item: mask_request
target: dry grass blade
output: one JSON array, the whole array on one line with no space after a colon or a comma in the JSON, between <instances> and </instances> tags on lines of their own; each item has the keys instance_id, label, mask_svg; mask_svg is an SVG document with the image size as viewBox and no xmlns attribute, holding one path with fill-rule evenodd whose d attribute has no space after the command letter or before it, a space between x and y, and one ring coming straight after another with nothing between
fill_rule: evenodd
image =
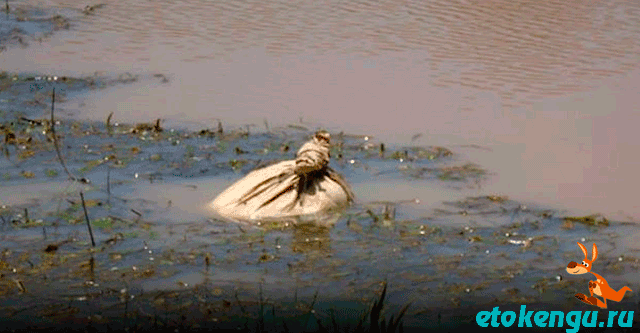
<instances>
[{"instance_id":1,"label":"dry grass blade","mask_svg":"<svg viewBox=\"0 0 640 333\"><path fill-rule=\"evenodd\" d=\"M394 316L392 315L386 328L386 332L395 332L397 328L398 332L403 332L403 329L402 318L405 314L411 304L412 303L407 303L401 310L398 315L396 319L394 321Z\"/></svg>"},{"instance_id":2,"label":"dry grass blade","mask_svg":"<svg viewBox=\"0 0 640 333\"><path fill-rule=\"evenodd\" d=\"M108 116L106 120L106 128L109 135L112 135L112 129L111 120L114 113L112 111Z\"/></svg>"},{"instance_id":3,"label":"dry grass blade","mask_svg":"<svg viewBox=\"0 0 640 333\"><path fill-rule=\"evenodd\" d=\"M374 333L385 332L383 333L392 332L403 332L403 325L401 321L409 307L410 303L404 306L399 313L397 317L391 316L388 323L382 316L387 289L387 283L384 282L382 293L378 299L373 304L369 312L364 313L358 323L354 331L355 332L367 332ZM367 317L370 317L370 326L368 330L365 330L364 325Z\"/></svg>"},{"instance_id":4,"label":"dry grass blade","mask_svg":"<svg viewBox=\"0 0 640 333\"><path fill-rule=\"evenodd\" d=\"M385 281L382 292L378 300L374 302L370 314L370 332L380 332L380 320L386 294L387 288L387 284ZM384 320L382 320L382 326L384 329Z\"/></svg>"},{"instance_id":5,"label":"dry grass blade","mask_svg":"<svg viewBox=\"0 0 640 333\"><path fill-rule=\"evenodd\" d=\"M59 147L55 130L54 108L55 100L55 89L54 87L52 94L51 117L51 131L55 149L59 160L65 172L66 172L70 179L75 181L77 178L71 174L66 165L62 157Z\"/></svg>"}]
</instances>

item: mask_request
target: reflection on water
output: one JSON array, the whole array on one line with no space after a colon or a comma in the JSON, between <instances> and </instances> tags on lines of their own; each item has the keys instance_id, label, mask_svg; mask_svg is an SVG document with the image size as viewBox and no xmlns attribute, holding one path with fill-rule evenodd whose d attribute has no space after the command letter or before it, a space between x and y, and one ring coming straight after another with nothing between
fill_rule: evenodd
<instances>
[{"instance_id":1,"label":"reflection on water","mask_svg":"<svg viewBox=\"0 0 640 333\"><path fill-rule=\"evenodd\" d=\"M163 73L171 80L167 83L141 81L134 85L103 90L86 99L68 102L64 107L82 118L102 120L112 111L119 122L164 117L171 123L192 127L213 126L218 118L228 125L262 124L265 117L272 124L300 121L373 135L384 142L405 144L418 132L425 144L477 144L492 148L492 152L469 150L468 155L497 174L493 183L480 192L501 192L522 200L534 200L578 211L596 211L624 219L640 219L640 208L633 196L640 183L636 175L638 134L631 125L637 123L638 59L640 52L640 5L634 2L536 1L380 1L273 2L199 1L195 0L162 2L119 1L98 9L91 15L83 15L77 1L33 0L28 4L51 6L70 15L75 23L71 30L25 49L11 49L3 53L0 65L5 70L33 70L63 74L105 72Z\"/></svg>"}]
</instances>

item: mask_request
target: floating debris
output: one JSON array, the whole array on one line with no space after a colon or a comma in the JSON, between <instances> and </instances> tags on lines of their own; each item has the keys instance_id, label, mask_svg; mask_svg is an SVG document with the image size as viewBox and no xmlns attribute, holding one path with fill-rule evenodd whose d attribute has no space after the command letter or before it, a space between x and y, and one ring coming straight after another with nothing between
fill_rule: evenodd
<instances>
[{"instance_id":1,"label":"floating debris","mask_svg":"<svg viewBox=\"0 0 640 333\"><path fill-rule=\"evenodd\" d=\"M118 76L118 81L121 83L130 83L134 82L138 80L138 76L137 75L133 75L127 72Z\"/></svg>"},{"instance_id":2,"label":"floating debris","mask_svg":"<svg viewBox=\"0 0 640 333\"><path fill-rule=\"evenodd\" d=\"M507 201L508 199L508 197L507 196L489 195L490 196L486 196L486 198L493 202L501 203Z\"/></svg>"},{"instance_id":3,"label":"floating debris","mask_svg":"<svg viewBox=\"0 0 640 333\"><path fill-rule=\"evenodd\" d=\"M27 291L27 290L24 284L21 280L17 279L15 280L14 280L21 294L22 293L26 293Z\"/></svg>"},{"instance_id":4,"label":"floating debris","mask_svg":"<svg viewBox=\"0 0 640 333\"><path fill-rule=\"evenodd\" d=\"M165 83L169 82L168 78L163 74L154 74L153 76L157 78L161 78L161 82L164 83Z\"/></svg>"},{"instance_id":5,"label":"floating debris","mask_svg":"<svg viewBox=\"0 0 640 333\"><path fill-rule=\"evenodd\" d=\"M609 222L607 218L600 214L593 214L591 215L579 217L571 217L571 216L563 218L563 221L568 222L574 222L592 226L609 226Z\"/></svg>"},{"instance_id":6,"label":"floating debris","mask_svg":"<svg viewBox=\"0 0 640 333\"><path fill-rule=\"evenodd\" d=\"M60 29L68 30L70 27L70 23L68 19L60 15L54 15L50 20L54 25L54 29L57 30L62 30Z\"/></svg>"},{"instance_id":7,"label":"floating debris","mask_svg":"<svg viewBox=\"0 0 640 333\"><path fill-rule=\"evenodd\" d=\"M391 154L389 158L399 160L415 161L420 160L433 160L444 157L452 156L453 152L446 148L435 146L430 147L406 147L399 150L395 151Z\"/></svg>"},{"instance_id":8,"label":"floating debris","mask_svg":"<svg viewBox=\"0 0 640 333\"><path fill-rule=\"evenodd\" d=\"M30 179L35 177L35 174L33 172L29 171L22 171L21 174L24 178Z\"/></svg>"},{"instance_id":9,"label":"floating debris","mask_svg":"<svg viewBox=\"0 0 640 333\"><path fill-rule=\"evenodd\" d=\"M144 132L148 132L159 133L163 131L163 129L160 124L161 124L161 119L158 118L155 123L140 123L135 125L135 127L130 130L130 133L135 134L143 133Z\"/></svg>"},{"instance_id":10,"label":"floating debris","mask_svg":"<svg viewBox=\"0 0 640 333\"><path fill-rule=\"evenodd\" d=\"M103 3L95 5L86 5L82 12L86 15L90 15L94 14L94 11L101 8L105 6L106 5Z\"/></svg>"}]
</instances>

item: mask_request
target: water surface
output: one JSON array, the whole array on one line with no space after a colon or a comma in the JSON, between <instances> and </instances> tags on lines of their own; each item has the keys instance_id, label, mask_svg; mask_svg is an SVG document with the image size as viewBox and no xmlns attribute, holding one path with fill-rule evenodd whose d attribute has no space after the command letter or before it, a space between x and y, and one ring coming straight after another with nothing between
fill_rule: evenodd
<instances>
[{"instance_id":1,"label":"water surface","mask_svg":"<svg viewBox=\"0 0 640 333\"><path fill-rule=\"evenodd\" d=\"M15 159L23 148L10 146L11 157L2 159L2 243L12 250L0 262L17 270L6 276L26 282L32 297L75 286L64 299L75 300L95 290L83 284L94 279L117 291L125 281L137 296L156 289L186 290L194 285L225 287L219 298L232 299L234 282L253 299L261 281L271 293L286 294L294 283L309 299L315 289L340 291L322 295L326 300L343 295L363 299L383 277L393 282L395 304L413 296L416 309L491 303L486 294L495 295L500 302L543 301L574 305L573 292L586 292L586 279L573 277L557 280L569 260L580 260L575 242L597 242L603 251L601 266L613 284L634 283L638 268L636 223L640 215L635 193L639 186L637 144L640 37L640 5L631 2L537 1L438 1L379 2L327 1L323 3L292 2L124 1L108 4L85 15L75 1L29 0L15 6L46 9L69 18L70 29L25 40L29 44L9 47L0 54L0 67L7 71L57 75L125 78L85 89L65 91L56 110L64 140L63 153L72 170L91 180L91 184L70 186L45 135L33 134L43 145L32 159ZM262 160L292 158L294 149L317 127L369 136L348 139L343 158L331 162L352 183L359 202L331 231L278 229L266 231L247 229L215 219L205 204ZM32 118L48 117L48 100L25 85L2 94L3 121L9 123L17 113ZM85 276L89 241L77 195L85 190L99 245L97 278ZM395 152L431 145L448 147L455 155L434 160L389 158ZM440 169L472 162L488 173L460 181L442 181ZM562 216L602 213L611 221L610 227L568 222ZM228 132L250 130L250 136L231 139L197 134L203 128L215 128L220 120ZM163 133L129 133L132 124L151 121L163 118ZM0 286L8 304L21 297L13 280L5 279ZM43 254L41 249L69 238L56 255ZM103 122L112 111L116 135L110 136ZM112 197L107 197L106 165L110 165ZM383 218L389 205L396 207L395 219ZM388 146L386 158L377 156L380 142ZM40 282L44 275L53 277L55 287ZM306 127L309 131L279 128L289 124ZM211 255L211 272L202 266L207 255ZM280 152L280 146L292 143L292 151ZM506 195L513 201L487 196L495 194ZM35 172L35 179L23 177L25 171ZM34 130L23 122L14 128ZM236 146L250 153L234 154ZM57 257L68 261L51 263Z\"/></svg>"},{"instance_id":2,"label":"water surface","mask_svg":"<svg viewBox=\"0 0 640 333\"><path fill-rule=\"evenodd\" d=\"M640 180L636 175L638 135L633 126L637 121L639 34L639 6L633 2L535 1L427 1L391 2L329 1L313 4L289 1L236 3L187 0L161 3L125 1L109 4L85 16L75 1L26 1L28 5L43 5L70 16L74 21L72 29L24 49L15 48L3 53L0 66L7 70L34 70L53 73L163 73L171 80L164 85L152 80L125 87L114 87L66 104L78 118L102 120L113 110L118 121L138 121L161 116L176 125L198 128L220 120L229 125L255 124L261 129L265 117L271 125L302 121L342 130L370 134L388 143L407 144L415 134L423 134L417 141L430 144L476 144L493 149L470 156L497 174L492 184L483 188L483 192L497 192L567 208L577 212L597 212L635 221L640 215L640 208L633 196Z\"/></svg>"}]
</instances>

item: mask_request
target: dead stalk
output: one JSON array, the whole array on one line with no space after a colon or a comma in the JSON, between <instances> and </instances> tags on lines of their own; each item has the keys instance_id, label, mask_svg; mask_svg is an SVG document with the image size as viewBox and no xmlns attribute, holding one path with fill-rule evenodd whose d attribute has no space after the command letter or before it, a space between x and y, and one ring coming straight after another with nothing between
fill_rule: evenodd
<instances>
[{"instance_id":1,"label":"dead stalk","mask_svg":"<svg viewBox=\"0 0 640 333\"><path fill-rule=\"evenodd\" d=\"M371 216L374 222L375 223L379 222L379 220L378 216L369 209L367 209L366 212L368 214Z\"/></svg>"},{"instance_id":2,"label":"dead stalk","mask_svg":"<svg viewBox=\"0 0 640 333\"><path fill-rule=\"evenodd\" d=\"M91 238L92 246L95 247L95 242L92 230L91 225L86 207L84 198L82 190L80 193L81 199L82 204L86 220L89 232Z\"/></svg>"},{"instance_id":3,"label":"dead stalk","mask_svg":"<svg viewBox=\"0 0 640 333\"><path fill-rule=\"evenodd\" d=\"M73 176L67 168L62 157L57 140L57 137L55 131L54 107L55 101L55 89L54 87L52 94L51 118L51 130L55 149L59 160L65 171L71 180L76 180L76 177Z\"/></svg>"},{"instance_id":4,"label":"dead stalk","mask_svg":"<svg viewBox=\"0 0 640 333\"><path fill-rule=\"evenodd\" d=\"M90 262L90 272L92 282L94 279L95 281L95 260L93 254L94 253L91 253Z\"/></svg>"},{"instance_id":5,"label":"dead stalk","mask_svg":"<svg viewBox=\"0 0 640 333\"><path fill-rule=\"evenodd\" d=\"M106 125L107 133L110 135L112 135L112 132L111 119L113 115L113 112L111 112L108 116L106 120Z\"/></svg>"},{"instance_id":6,"label":"dead stalk","mask_svg":"<svg viewBox=\"0 0 640 333\"><path fill-rule=\"evenodd\" d=\"M218 125L217 134L219 135L223 135L223 127L221 121L218 121Z\"/></svg>"}]
</instances>

